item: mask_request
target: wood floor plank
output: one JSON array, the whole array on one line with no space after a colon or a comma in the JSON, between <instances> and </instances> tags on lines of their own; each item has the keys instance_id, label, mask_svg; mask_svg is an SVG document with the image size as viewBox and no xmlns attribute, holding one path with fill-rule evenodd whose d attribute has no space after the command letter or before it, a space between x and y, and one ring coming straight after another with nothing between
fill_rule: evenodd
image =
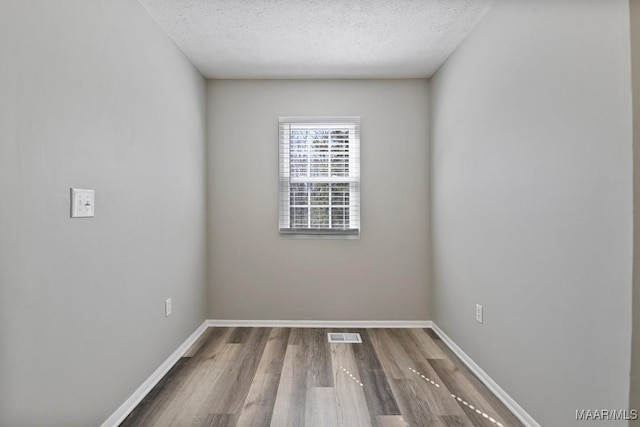
<instances>
[{"instance_id":1,"label":"wood floor plank","mask_svg":"<svg viewBox=\"0 0 640 427\"><path fill-rule=\"evenodd\" d=\"M291 328L290 331L289 341L288 344L291 345L304 345L305 343L305 339L304 339L306 332L306 328Z\"/></svg>"},{"instance_id":2,"label":"wood floor plank","mask_svg":"<svg viewBox=\"0 0 640 427\"><path fill-rule=\"evenodd\" d=\"M338 423L337 414L337 408L336 395L334 387L311 387L307 389L304 424L305 427L332 427L343 426Z\"/></svg>"},{"instance_id":3,"label":"wood floor plank","mask_svg":"<svg viewBox=\"0 0 640 427\"><path fill-rule=\"evenodd\" d=\"M425 328L421 329L436 343L437 346L437 341L441 339L437 334L432 328Z\"/></svg>"},{"instance_id":4,"label":"wood floor plank","mask_svg":"<svg viewBox=\"0 0 640 427\"><path fill-rule=\"evenodd\" d=\"M238 419L237 423L237 427L270 427L275 400L280 379L280 374L263 374L259 373L254 376L252 384Z\"/></svg>"},{"instance_id":5,"label":"wood floor plank","mask_svg":"<svg viewBox=\"0 0 640 427\"><path fill-rule=\"evenodd\" d=\"M416 329L410 328L408 329L403 329L402 331L408 343L415 343L414 345L425 358L432 359L447 358L447 356L428 333L423 329Z\"/></svg>"},{"instance_id":6,"label":"wood floor plank","mask_svg":"<svg viewBox=\"0 0 640 427\"><path fill-rule=\"evenodd\" d=\"M192 427L230 427L235 425L235 416L231 414L208 414L207 418L203 422L201 425L192 425Z\"/></svg>"},{"instance_id":7,"label":"wood floor plank","mask_svg":"<svg viewBox=\"0 0 640 427\"><path fill-rule=\"evenodd\" d=\"M421 398L428 402L435 414L439 416L451 416L460 418L465 425L471 425L471 421L465 414L464 410L459 406L457 401L451 397L451 393L444 382L429 365L427 361L422 361L416 364L416 369L421 375L416 374L415 380L419 383L416 388L420 390Z\"/></svg>"},{"instance_id":8,"label":"wood floor plank","mask_svg":"<svg viewBox=\"0 0 640 427\"><path fill-rule=\"evenodd\" d=\"M422 398L426 400L435 413L440 416L452 416L459 417L465 424L469 424L470 421L455 400L451 398L451 392L447 387L445 382L441 380L437 373L429 362L432 360L442 360L440 359L428 359L424 356L435 354L445 356L441 351L435 352L431 348L437 344L432 342L428 345L424 341L432 341L425 333L424 336L425 340L421 342L410 330L403 330L398 329L389 331L394 338L393 345L404 350L411 361L412 374L412 378L419 382L417 388L421 390Z\"/></svg>"},{"instance_id":9,"label":"wood floor plank","mask_svg":"<svg viewBox=\"0 0 640 427\"><path fill-rule=\"evenodd\" d=\"M231 328L209 328L213 330L208 336L206 341L201 344L199 348L192 352L190 352L192 357L203 359L215 359L218 353L226 343L227 337L231 332Z\"/></svg>"},{"instance_id":10,"label":"wood floor plank","mask_svg":"<svg viewBox=\"0 0 640 427\"><path fill-rule=\"evenodd\" d=\"M331 359L331 350L328 342L327 333L328 329L312 328L310 329L305 329L302 336L306 339L306 343L308 376L307 383L309 387L334 387L334 380Z\"/></svg>"},{"instance_id":11,"label":"wood floor plank","mask_svg":"<svg viewBox=\"0 0 640 427\"><path fill-rule=\"evenodd\" d=\"M275 328L270 331L269 336L248 393L238 419L237 426L256 427L268 427L270 424L285 356L287 345L289 338L289 329Z\"/></svg>"},{"instance_id":12,"label":"wood floor plank","mask_svg":"<svg viewBox=\"0 0 640 427\"><path fill-rule=\"evenodd\" d=\"M406 328L396 328L392 329L387 329L393 343L397 345L402 345L406 352L410 355L412 359L429 359L446 358L446 356L433 340L425 333L421 330L410 329Z\"/></svg>"},{"instance_id":13,"label":"wood floor plank","mask_svg":"<svg viewBox=\"0 0 640 427\"><path fill-rule=\"evenodd\" d=\"M386 372L391 372L393 378L392 389L402 413L411 426L423 419L427 419L436 426L445 422L437 417L445 415L453 415L458 416L467 421L467 425L471 425L464 413L450 396L446 389L441 386L437 387L413 372L410 368L429 374L436 379L436 372L432 370L424 356L429 353L416 346L416 337L404 330L392 329L370 331L376 351L379 355ZM414 401L414 405L409 404Z\"/></svg>"},{"instance_id":14,"label":"wood floor plank","mask_svg":"<svg viewBox=\"0 0 640 427\"><path fill-rule=\"evenodd\" d=\"M245 327L236 327L232 329L232 330L226 341L228 343L244 343L247 338L252 331L253 328Z\"/></svg>"},{"instance_id":15,"label":"wood floor plank","mask_svg":"<svg viewBox=\"0 0 640 427\"><path fill-rule=\"evenodd\" d=\"M305 351L306 347L302 344L296 345L288 344L286 351L283 366L277 393L271 423L271 427L293 427L304 426L305 420L305 410L307 391L307 374L306 367L307 355ZM289 342L294 342L297 337L292 330Z\"/></svg>"},{"instance_id":16,"label":"wood floor plank","mask_svg":"<svg viewBox=\"0 0 640 427\"><path fill-rule=\"evenodd\" d=\"M281 373L289 339L290 332L290 328L273 328L270 333L263 355L257 370L258 373L267 374L275 374L280 375Z\"/></svg>"},{"instance_id":17,"label":"wood floor plank","mask_svg":"<svg viewBox=\"0 0 640 427\"><path fill-rule=\"evenodd\" d=\"M483 396L493 410L506 422L505 426L511 426L518 427L523 425L522 423L487 387L455 354L440 338L431 328L427 330L432 331L434 336L433 340L446 356L446 360L450 362L457 367L459 372L469 384L467 387L470 387ZM449 384L456 384L454 382L449 381Z\"/></svg>"},{"instance_id":18,"label":"wood floor plank","mask_svg":"<svg viewBox=\"0 0 640 427\"><path fill-rule=\"evenodd\" d=\"M369 334L373 346L380 362L385 372L388 379L412 379L412 374L408 369L413 363L404 350L397 342L397 338L389 329L372 329Z\"/></svg>"},{"instance_id":19,"label":"wood floor plank","mask_svg":"<svg viewBox=\"0 0 640 427\"><path fill-rule=\"evenodd\" d=\"M182 383L186 382L185 371L189 370L190 358L181 358L158 383L136 408L132 411L120 425L122 427L130 427L144 425L151 425L158 413L171 404L175 394L175 390L179 389Z\"/></svg>"},{"instance_id":20,"label":"wood floor plank","mask_svg":"<svg viewBox=\"0 0 640 427\"><path fill-rule=\"evenodd\" d=\"M338 425L343 426L371 426L372 422L366 400L364 391L365 385L361 382L361 378L352 348L353 344L330 344L332 362L334 375L335 387L337 419ZM370 383L365 387L371 387Z\"/></svg>"},{"instance_id":21,"label":"wood floor plank","mask_svg":"<svg viewBox=\"0 0 640 427\"><path fill-rule=\"evenodd\" d=\"M438 426L442 427L444 425L439 418L434 409L430 407L428 402L424 399L419 382L411 379L391 379L390 383L395 396L404 418L410 426Z\"/></svg>"},{"instance_id":22,"label":"wood floor plank","mask_svg":"<svg viewBox=\"0 0 640 427\"><path fill-rule=\"evenodd\" d=\"M480 410L501 423L506 426L518 426L522 425L517 419L506 421L501 415L485 397L469 380L454 363L447 359L435 359L428 361L432 366L451 393L462 399L462 402L452 398L467 415L474 425L481 426L486 426L497 425L476 411ZM463 404L467 401L467 405Z\"/></svg>"},{"instance_id":23,"label":"wood floor plank","mask_svg":"<svg viewBox=\"0 0 640 427\"><path fill-rule=\"evenodd\" d=\"M354 331L361 334L362 343L352 347L359 373L361 377L361 381L368 385L364 389L365 395L371 418L375 421L376 417L380 415L401 415L400 411L379 359L372 344L370 336L370 332L364 329Z\"/></svg>"},{"instance_id":24,"label":"wood floor plank","mask_svg":"<svg viewBox=\"0 0 640 427\"><path fill-rule=\"evenodd\" d=\"M212 335L218 334L220 333L219 328L207 328L191 347L187 351L182 357L191 357L196 354L201 347L210 341Z\"/></svg>"},{"instance_id":25,"label":"wood floor plank","mask_svg":"<svg viewBox=\"0 0 640 427\"><path fill-rule=\"evenodd\" d=\"M444 424L443 417L453 416L459 419L462 425L469 426L473 425L471 421L444 387L437 387L419 376L416 375L415 379L404 380L400 380L396 383L397 389L393 391L399 401L410 402L414 402L415 406L411 408L408 415L405 407L402 412L409 419L414 415L414 422L426 416L435 420L439 420L439 424Z\"/></svg>"},{"instance_id":26,"label":"wood floor plank","mask_svg":"<svg viewBox=\"0 0 640 427\"><path fill-rule=\"evenodd\" d=\"M242 344L225 344L228 346L238 346L239 350L236 358L226 365L226 369L218 379L215 385L215 392L210 397L209 406L212 409L206 412L235 414L241 410L250 388L258 366L266 345L270 332L270 328L250 328L251 330Z\"/></svg>"},{"instance_id":27,"label":"wood floor plank","mask_svg":"<svg viewBox=\"0 0 640 427\"><path fill-rule=\"evenodd\" d=\"M375 417L375 424L379 427L407 427L408 424L401 415L380 415Z\"/></svg>"},{"instance_id":28,"label":"wood floor plank","mask_svg":"<svg viewBox=\"0 0 640 427\"><path fill-rule=\"evenodd\" d=\"M157 421L158 427L167 427L179 425L189 425L195 427L203 426L210 413L222 414L224 411L215 411L210 402L215 400L220 391L220 381L225 375L227 371L226 366L238 358L241 348L237 345L229 345L225 344L216 352L216 356L212 358L205 358L193 369L187 382L174 400L175 403L166 409L165 413L161 415Z\"/></svg>"},{"instance_id":29,"label":"wood floor plank","mask_svg":"<svg viewBox=\"0 0 640 427\"><path fill-rule=\"evenodd\" d=\"M450 427L463 427L468 425L466 419L458 416L452 415L444 415L446 416L441 416L439 417L442 422L443 422L445 426Z\"/></svg>"},{"instance_id":30,"label":"wood floor plank","mask_svg":"<svg viewBox=\"0 0 640 427\"><path fill-rule=\"evenodd\" d=\"M210 395L214 393L214 388L217 378L223 374L225 365L237 356L236 348L224 347L217 355L216 359L197 359L193 357L186 359L190 363L185 371L178 386L164 392L168 403L147 414L145 423L131 424L133 426L145 425L156 427L166 427L178 425L192 426L193 420L197 420L202 424L207 414L202 417L198 417L198 413L205 407Z\"/></svg>"}]
</instances>

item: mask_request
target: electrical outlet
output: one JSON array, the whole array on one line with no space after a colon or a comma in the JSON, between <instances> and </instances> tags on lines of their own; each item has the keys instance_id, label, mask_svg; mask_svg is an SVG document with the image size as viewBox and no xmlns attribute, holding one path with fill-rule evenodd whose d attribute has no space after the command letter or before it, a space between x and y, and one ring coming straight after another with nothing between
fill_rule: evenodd
<instances>
[{"instance_id":1,"label":"electrical outlet","mask_svg":"<svg viewBox=\"0 0 640 427\"><path fill-rule=\"evenodd\" d=\"M480 304L476 304L476 320L477 322L482 324L483 322L483 308Z\"/></svg>"},{"instance_id":2,"label":"electrical outlet","mask_svg":"<svg viewBox=\"0 0 640 427\"><path fill-rule=\"evenodd\" d=\"M171 298L169 298L165 300L165 317L167 317L171 315L172 313L172 302Z\"/></svg>"}]
</instances>

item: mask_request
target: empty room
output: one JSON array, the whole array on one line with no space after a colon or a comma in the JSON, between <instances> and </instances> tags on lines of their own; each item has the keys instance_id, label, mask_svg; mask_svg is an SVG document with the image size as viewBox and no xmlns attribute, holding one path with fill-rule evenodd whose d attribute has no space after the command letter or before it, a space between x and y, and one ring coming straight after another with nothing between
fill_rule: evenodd
<instances>
[{"instance_id":1,"label":"empty room","mask_svg":"<svg viewBox=\"0 0 640 427\"><path fill-rule=\"evenodd\" d=\"M638 291L640 220L635 208L640 201L640 162L640 0L0 0L0 427L263 426L280 427L529 426L640 426L640 297Z\"/></svg>"}]
</instances>

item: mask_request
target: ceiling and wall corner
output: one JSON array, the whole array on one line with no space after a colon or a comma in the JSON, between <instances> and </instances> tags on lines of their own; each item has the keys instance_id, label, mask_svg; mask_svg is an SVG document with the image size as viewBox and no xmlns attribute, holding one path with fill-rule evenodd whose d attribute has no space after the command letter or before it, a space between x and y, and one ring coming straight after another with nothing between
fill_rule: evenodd
<instances>
[{"instance_id":1,"label":"ceiling and wall corner","mask_svg":"<svg viewBox=\"0 0 640 427\"><path fill-rule=\"evenodd\" d=\"M240 1L220 0L138 0L206 78L415 78L430 77L463 40L489 9L493 0L397 0L393 1L381 0L347 2L340 0L244 0Z\"/></svg>"}]
</instances>

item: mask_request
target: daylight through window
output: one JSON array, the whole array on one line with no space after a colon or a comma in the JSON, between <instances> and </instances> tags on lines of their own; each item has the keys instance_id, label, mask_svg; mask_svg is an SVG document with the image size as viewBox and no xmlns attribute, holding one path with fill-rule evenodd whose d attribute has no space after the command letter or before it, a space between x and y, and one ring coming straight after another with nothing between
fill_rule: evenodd
<instances>
[{"instance_id":1,"label":"daylight through window","mask_svg":"<svg viewBox=\"0 0 640 427\"><path fill-rule=\"evenodd\" d=\"M359 117L304 118L281 117L279 121L280 147L280 200L279 225L281 234L304 235L316 235L359 236L360 226L360 200L359 133L360 121Z\"/></svg>"}]
</instances>

